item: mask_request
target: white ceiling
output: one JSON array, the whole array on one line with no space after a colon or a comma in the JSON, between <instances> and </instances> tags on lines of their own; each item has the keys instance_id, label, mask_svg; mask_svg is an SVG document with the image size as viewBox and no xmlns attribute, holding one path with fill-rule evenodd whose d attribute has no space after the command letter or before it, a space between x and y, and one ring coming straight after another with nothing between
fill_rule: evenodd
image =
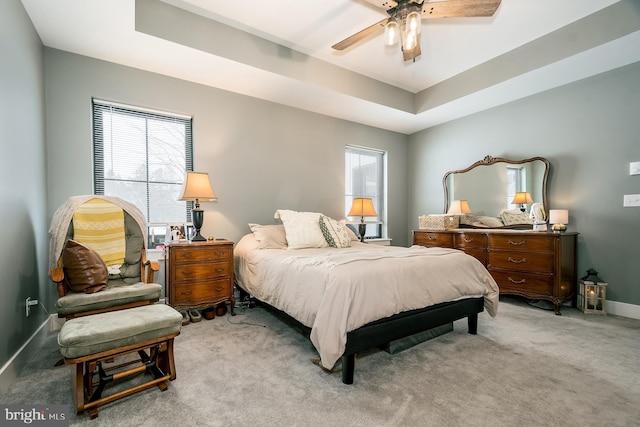
<instances>
[{"instance_id":1,"label":"white ceiling","mask_svg":"<svg viewBox=\"0 0 640 427\"><path fill-rule=\"evenodd\" d=\"M364 124L408 134L441 123L640 60L640 2L633 0L503 0L494 17L424 20L421 36L422 54L415 62L403 62L400 50L384 47L380 33L342 52L331 50L331 45L386 17L386 12L362 0L244 0L21 0L45 46L167 75Z\"/></svg>"}]
</instances>

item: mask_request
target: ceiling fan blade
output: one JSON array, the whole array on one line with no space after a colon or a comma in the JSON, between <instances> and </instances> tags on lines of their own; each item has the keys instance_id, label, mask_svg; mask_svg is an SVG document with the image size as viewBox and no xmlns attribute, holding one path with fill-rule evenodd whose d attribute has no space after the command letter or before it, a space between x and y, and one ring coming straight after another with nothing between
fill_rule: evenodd
<instances>
[{"instance_id":1,"label":"ceiling fan blade","mask_svg":"<svg viewBox=\"0 0 640 427\"><path fill-rule=\"evenodd\" d=\"M450 0L446 1L436 1L432 2L426 1L422 4L422 18L442 18L465 17L488 17L493 16L500 4L502 0Z\"/></svg>"},{"instance_id":2,"label":"ceiling fan blade","mask_svg":"<svg viewBox=\"0 0 640 427\"><path fill-rule=\"evenodd\" d=\"M382 9L387 10L391 9L397 6L398 4L396 1L392 0L365 0L369 3Z\"/></svg>"},{"instance_id":3,"label":"ceiling fan blade","mask_svg":"<svg viewBox=\"0 0 640 427\"><path fill-rule=\"evenodd\" d=\"M332 48L336 50L343 50L364 39L378 32L383 30L388 18L386 18L368 27L333 45Z\"/></svg>"}]
</instances>

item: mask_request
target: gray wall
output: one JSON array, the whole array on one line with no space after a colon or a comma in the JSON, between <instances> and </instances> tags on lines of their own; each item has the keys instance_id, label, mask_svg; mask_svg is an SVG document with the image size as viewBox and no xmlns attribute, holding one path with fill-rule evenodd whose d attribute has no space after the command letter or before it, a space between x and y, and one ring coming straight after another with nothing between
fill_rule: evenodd
<instances>
[{"instance_id":1,"label":"gray wall","mask_svg":"<svg viewBox=\"0 0 640 427\"><path fill-rule=\"evenodd\" d=\"M349 144L388 150L388 201L389 235L396 245L407 245L406 184L406 136L303 111L237 94L45 47L47 131L48 163L48 217L71 195L92 194L91 97L194 116L194 169L208 172L219 201L201 204L205 212L203 235L227 238L235 241L248 232L248 222L273 223L274 210L281 208L298 210L319 211L338 219L344 217L344 147Z\"/></svg>"},{"instance_id":2,"label":"gray wall","mask_svg":"<svg viewBox=\"0 0 640 427\"><path fill-rule=\"evenodd\" d=\"M409 178L408 219L410 228L417 228L417 215L442 212L443 202L442 177L449 170L462 169L487 155L517 159L539 156L546 157L551 163L549 202L551 209L568 209L570 217L568 230L579 232L578 273L582 277L588 268L594 267L609 284L608 300L638 305L640 301L640 276L636 270L640 252L640 208L622 208L623 194L640 194L640 176L629 176L629 162L640 160L640 62L516 102L422 131L410 137L408 163Z\"/></svg>"},{"instance_id":3,"label":"gray wall","mask_svg":"<svg viewBox=\"0 0 640 427\"><path fill-rule=\"evenodd\" d=\"M1 295L0 302L0 368L8 361L46 319L46 314L41 307L34 307L31 317L25 317L25 299L29 296L35 299L50 299L47 283L47 231L45 177L46 171L44 125L44 74L41 43L20 1L0 1L0 151L2 155L2 166L0 170L0 220L2 224L2 244L0 248Z\"/></svg>"}]
</instances>

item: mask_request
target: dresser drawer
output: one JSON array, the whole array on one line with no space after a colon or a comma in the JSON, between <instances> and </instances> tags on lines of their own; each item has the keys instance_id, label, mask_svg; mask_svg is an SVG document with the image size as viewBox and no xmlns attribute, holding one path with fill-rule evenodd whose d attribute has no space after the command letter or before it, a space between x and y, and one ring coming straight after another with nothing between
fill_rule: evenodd
<instances>
[{"instance_id":1,"label":"dresser drawer","mask_svg":"<svg viewBox=\"0 0 640 427\"><path fill-rule=\"evenodd\" d=\"M428 247L438 247L453 248L453 233L423 232L414 232L414 244L423 246Z\"/></svg>"},{"instance_id":2,"label":"dresser drawer","mask_svg":"<svg viewBox=\"0 0 640 427\"><path fill-rule=\"evenodd\" d=\"M537 252L552 253L554 248L554 240L544 236L539 236L525 235L521 236L515 235L504 235L494 234L488 236L488 247L489 251L496 250L522 251L527 252Z\"/></svg>"},{"instance_id":3,"label":"dresser drawer","mask_svg":"<svg viewBox=\"0 0 640 427\"><path fill-rule=\"evenodd\" d=\"M466 248L457 248L463 251L467 254L472 256L482 263L484 266L486 262L486 253L484 249Z\"/></svg>"},{"instance_id":4,"label":"dresser drawer","mask_svg":"<svg viewBox=\"0 0 640 427\"><path fill-rule=\"evenodd\" d=\"M485 246L485 235L477 233L459 233L454 236L455 247L460 249L471 248L478 248L484 250Z\"/></svg>"},{"instance_id":5,"label":"dresser drawer","mask_svg":"<svg viewBox=\"0 0 640 427\"><path fill-rule=\"evenodd\" d=\"M553 254L537 253L515 252L498 251L488 253L487 268L492 269L500 269L514 271L521 271L536 272L544 274L549 274L553 272L553 263L554 259Z\"/></svg>"},{"instance_id":6,"label":"dresser drawer","mask_svg":"<svg viewBox=\"0 0 640 427\"><path fill-rule=\"evenodd\" d=\"M231 258L231 248L227 246L201 246L196 248L188 247L184 247L172 248L171 253L173 262L177 264L194 262L199 263L206 262L225 261Z\"/></svg>"},{"instance_id":7,"label":"dresser drawer","mask_svg":"<svg viewBox=\"0 0 640 427\"><path fill-rule=\"evenodd\" d=\"M200 279L202 278L206 279L210 279L218 277L229 277L231 272L230 263L227 261L221 262L197 264L191 265L187 264L183 265L177 265L172 268L172 275L171 280L175 282L176 284Z\"/></svg>"},{"instance_id":8,"label":"dresser drawer","mask_svg":"<svg viewBox=\"0 0 640 427\"><path fill-rule=\"evenodd\" d=\"M553 276L525 274L514 271L496 271L489 269L490 273L500 288L500 293L509 294L509 293L522 295L524 293L530 295L536 294L545 295L551 295L553 290Z\"/></svg>"},{"instance_id":9,"label":"dresser drawer","mask_svg":"<svg viewBox=\"0 0 640 427\"><path fill-rule=\"evenodd\" d=\"M193 306L205 303L211 303L217 299L223 299L228 298L231 288L230 279L222 279L213 281L190 283L192 284L176 284L174 290L174 300L171 305L182 305L187 304Z\"/></svg>"}]
</instances>

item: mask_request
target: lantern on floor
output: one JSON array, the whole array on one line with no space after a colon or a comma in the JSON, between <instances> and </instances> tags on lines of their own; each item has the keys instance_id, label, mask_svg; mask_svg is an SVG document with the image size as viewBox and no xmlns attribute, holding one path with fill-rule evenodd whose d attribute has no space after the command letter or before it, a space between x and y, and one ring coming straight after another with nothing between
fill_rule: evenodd
<instances>
[{"instance_id":1,"label":"lantern on floor","mask_svg":"<svg viewBox=\"0 0 640 427\"><path fill-rule=\"evenodd\" d=\"M608 284L600 279L597 271L593 269L589 269L586 276L582 277L579 282L578 307L585 313L606 315L606 288Z\"/></svg>"}]
</instances>

